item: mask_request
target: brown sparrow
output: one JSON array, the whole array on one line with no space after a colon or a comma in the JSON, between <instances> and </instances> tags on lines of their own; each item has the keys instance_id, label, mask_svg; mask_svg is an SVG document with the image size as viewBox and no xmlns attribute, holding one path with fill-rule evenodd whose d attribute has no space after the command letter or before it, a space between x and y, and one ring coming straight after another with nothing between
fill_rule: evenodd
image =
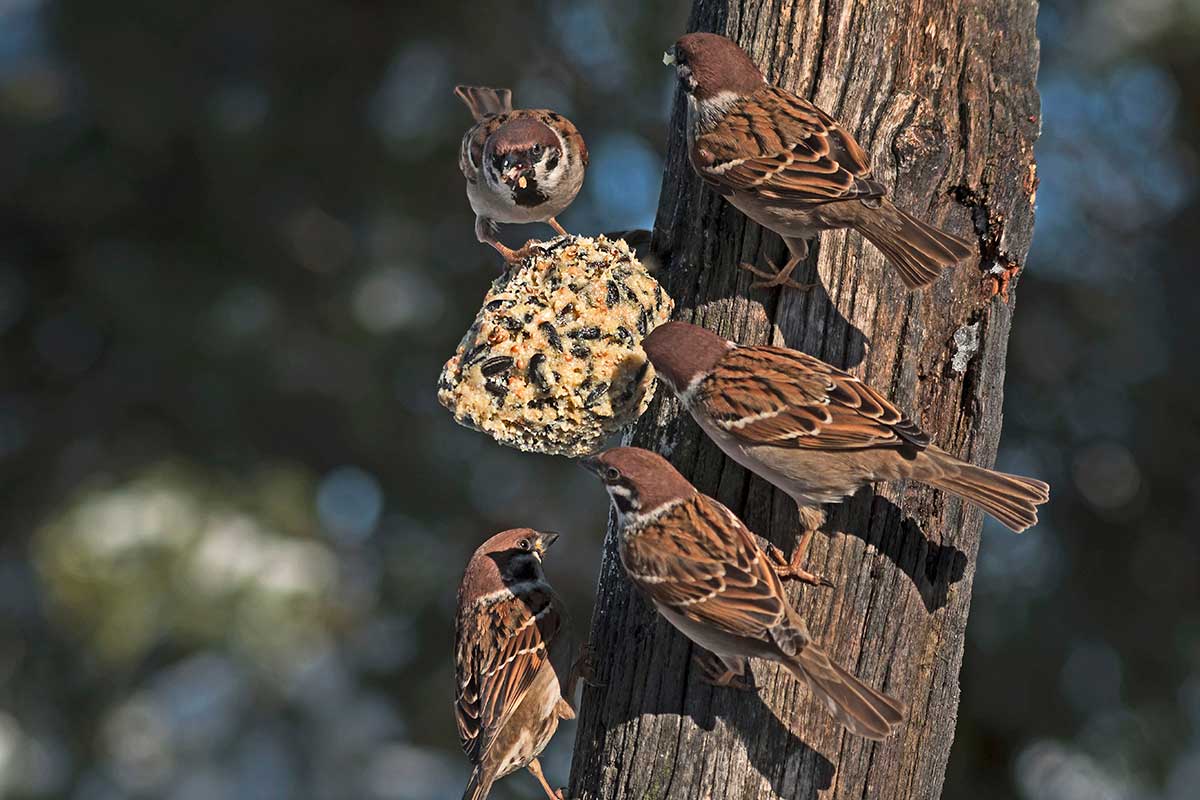
<instances>
[{"instance_id":1,"label":"brown sparrow","mask_svg":"<svg viewBox=\"0 0 1200 800\"><path fill-rule=\"evenodd\" d=\"M836 664L812 638L805 623L787 600L774 558L760 548L755 536L721 503L699 492L663 458L646 450L622 447L582 460L583 465L602 479L620 521L619 554L629 578L673 626L706 652L695 657L706 678L716 685L746 688L747 658L761 658L780 663L812 690L838 722L857 735L878 740L890 735L905 717L902 704L870 688Z\"/></svg>"},{"instance_id":2,"label":"brown sparrow","mask_svg":"<svg viewBox=\"0 0 1200 800\"><path fill-rule=\"evenodd\" d=\"M789 277L808 252L808 241L821 230L855 228L886 256L909 288L921 288L936 279L941 270L972 256L971 243L919 221L891 204L885 186L872 178L869 158L853 137L825 112L789 91L767 84L756 65L742 49L725 37L707 32L684 35L664 56L664 62L673 66L688 97L687 130L690 162L701 178L752 220L782 236L792 257L772 274L745 264L741 266L766 279L753 287L784 285L808 289Z\"/></svg>"},{"instance_id":3,"label":"brown sparrow","mask_svg":"<svg viewBox=\"0 0 1200 800\"><path fill-rule=\"evenodd\" d=\"M569 700L573 692L570 637L563 603L547 582L542 569L542 556L558 535L524 528L505 531L488 539L472 556L459 589L455 654L456 692L455 713L461 744L474 768L462 800L485 800L495 781L519 769L528 768L552 800L563 799L549 788L537 758L555 733L560 719L572 719L575 715Z\"/></svg>"},{"instance_id":4,"label":"brown sparrow","mask_svg":"<svg viewBox=\"0 0 1200 800\"><path fill-rule=\"evenodd\" d=\"M497 223L521 223L546 222L561 236L567 233L554 218L571 204L581 188L588 161L588 152L582 136L571 122L561 115L547 109L513 110L510 90L458 85L454 92L469 108L476 122L464 135L458 164L467 182L467 196L476 215L476 233L478 240L491 245L510 263L520 258L525 250L511 250L495 238Z\"/></svg>"},{"instance_id":5,"label":"brown sparrow","mask_svg":"<svg viewBox=\"0 0 1200 800\"><path fill-rule=\"evenodd\" d=\"M930 444L930 437L874 389L857 378L814 357L795 350L768 346L739 346L706 329L681 322L669 322L653 330L641 343L659 378L668 385L708 436L730 457L792 497L799 508L804 531L794 555L793 568L797 571L811 537L823 520L819 504L840 502L866 484L883 480L913 479L940 488L979 506L1017 533L1037 523L1037 506L1048 501L1050 486L1039 480L1002 473L971 465Z\"/></svg>"}]
</instances>

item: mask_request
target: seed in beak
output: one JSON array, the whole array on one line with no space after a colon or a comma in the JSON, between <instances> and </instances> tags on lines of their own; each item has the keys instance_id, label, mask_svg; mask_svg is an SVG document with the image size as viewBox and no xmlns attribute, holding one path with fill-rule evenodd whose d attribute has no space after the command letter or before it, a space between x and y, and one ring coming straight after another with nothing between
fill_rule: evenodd
<instances>
[{"instance_id":1,"label":"seed in beak","mask_svg":"<svg viewBox=\"0 0 1200 800\"><path fill-rule=\"evenodd\" d=\"M670 50L666 50L663 55L663 64L667 66L675 65L676 59L674 53Z\"/></svg>"},{"instance_id":2,"label":"seed in beak","mask_svg":"<svg viewBox=\"0 0 1200 800\"><path fill-rule=\"evenodd\" d=\"M526 177L523 175L519 177L517 182L520 189L523 189L527 188L528 182Z\"/></svg>"}]
</instances>

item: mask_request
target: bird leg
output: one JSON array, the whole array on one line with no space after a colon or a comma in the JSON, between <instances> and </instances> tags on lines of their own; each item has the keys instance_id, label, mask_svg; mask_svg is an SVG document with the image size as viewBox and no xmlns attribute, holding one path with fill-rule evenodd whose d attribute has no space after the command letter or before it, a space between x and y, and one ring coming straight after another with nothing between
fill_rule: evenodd
<instances>
[{"instance_id":1,"label":"bird leg","mask_svg":"<svg viewBox=\"0 0 1200 800\"><path fill-rule=\"evenodd\" d=\"M546 222L561 236L567 236L569 235L565 229L560 225L554 217L550 217Z\"/></svg>"},{"instance_id":2,"label":"bird leg","mask_svg":"<svg viewBox=\"0 0 1200 800\"><path fill-rule=\"evenodd\" d=\"M492 246L510 266L528 256L530 242L518 250L510 249L496 238L496 226L494 222L486 218L477 216L475 229L478 241Z\"/></svg>"},{"instance_id":3,"label":"bird leg","mask_svg":"<svg viewBox=\"0 0 1200 800\"><path fill-rule=\"evenodd\" d=\"M823 523L824 513L820 507L798 506L801 523L803 529L799 539L790 557L785 557L780 549L768 543L765 549L768 557L780 578L797 580L814 585L830 587L836 586L832 581L808 571L802 565L806 558L807 550L812 540L813 536Z\"/></svg>"},{"instance_id":4,"label":"bird leg","mask_svg":"<svg viewBox=\"0 0 1200 800\"><path fill-rule=\"evenodd\" d=\"M744 657L724 658L710 651L697 647L693 655L693 661L700 670L705 681L715 686L743 690L751 690L755 687L746 679L747 663Z\"/></svg>"},{"instance_id":5,"label":"bird leg","mask_svg":"<svg viewBox=\"0 0 1200 800\"><path fill-rule=\"evenodd\" d=\"M539 782L550 800L564 800L564 794L563 790L554 791L550 787L545 777L538 759L534 758L526 767L535 777Z\"/></svg>"},{"instance_id":6,"label":"bird leg","mask_svg":"<svg viewBox=\"0 0 1200 800\"><path fill-rule=\"evenodd\" d=\"M579 654L569 671L557 711L561 719L572 719L575 715L573 705L576 683L581 679L590 686L603 688L604 684L598 681L595 676L596 656L589 644L585 644L580 647Z\"/></svg>"},{"instance_id":7,"label":"bird leg","mask_svg":"<svg viewBox=\"0 0 1200 800\"><path fill-rule=\"evenodd\" d=\"M751 284L751 289L768 288L778 286L783 286L799 290L807 290L814 287L815 283L800 284L789 277L799 264L803 262L807 256L809 247L807 240L802 239L784 238L785 243L788 247L790 256L787 262L781 267L777 266L770 258L766 260L772 271L761 270L748 263L741 263L738 267L765 279L761 281L756 281Z\"/></svg>"}]
</instances>

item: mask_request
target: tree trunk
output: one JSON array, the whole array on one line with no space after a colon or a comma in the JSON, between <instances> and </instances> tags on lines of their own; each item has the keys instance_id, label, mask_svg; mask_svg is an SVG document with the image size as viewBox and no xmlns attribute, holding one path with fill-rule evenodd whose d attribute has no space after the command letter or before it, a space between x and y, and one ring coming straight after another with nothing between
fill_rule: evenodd
<instances>
[{"instance_id":1,"label":"tree trunk","mask_svg":"<svg viewBox=\"0 0 1200 800\"><path fill-rule=\"evenodd\" d=\"M665 286L677 302L677 318L701 324L739 342L786 344L850 370L887 394L950 451L979 465L992 465L1000 433L1004 365L1013 305L1009 295L988 296L999 280L987 277L1023 261L1031 240L1036 174L1032 147L1038 132L1036 5L1032 0L929 0L922 2L696 0L689 29L723 32L745 47L771 81L809 97L857 136L900 208L979 242L980 260L954 268L926 292L909 292L875 250L857 233L824 233L795 277L820 282L811 292L748 289L752 276L735 265L787 257L780 238L757 227L702 184L688 165L683 129L685 99L677 94L654 242ZM957 717L959 671L983 514L942 492L912 483L881 485L829 510L831 536L816 537L807 567L835 581L836 589L789 585L796 606L839 663L908 705L908 720L892 739L878 745L843 732L804 688L776 666L752 661L758 694L709 687L690 665L691 644L635 594L622 571L610 520L591 633L601 686L585 690L571 776L570 798L686 799L847 797L932 798L940 795ZM798 514L788 498L725 457L662 390L636 427L631 443L663 452L700 489L727 504L755 531L788 550L794 541Z\"/></svg>"}]
</instances>

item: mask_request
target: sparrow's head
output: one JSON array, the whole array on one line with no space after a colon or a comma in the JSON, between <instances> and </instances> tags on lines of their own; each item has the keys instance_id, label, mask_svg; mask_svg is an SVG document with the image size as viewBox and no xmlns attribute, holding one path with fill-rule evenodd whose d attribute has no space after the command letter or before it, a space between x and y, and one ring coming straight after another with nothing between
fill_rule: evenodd
<instances>
[{"instance_id":1,"label":"sparrow's head","mask_svg":"<svg viewBox=\"0 0 1200 800\"><path fill-rule=\"evenodd\" d=\"M638 517L655 514L669 504L688 498L696 494L695 488L668 462L658 454L639 448L621 446L581 460L583 466L601 479L622 522Z\"/></svg>"},{"instance_id":2,"label":"sparrow's head","mask_svg":"<svg viewBox=\"0 0 1200 800\"><path fill-rule=\"evenodd\" d=\"M717 334L702 327L682 322L668 322L654 329L640 344L653 365L658 378L663 381L678 395L682 397L695 388L697 382L707 376L717 364L730 350L732 344Z\"/></svg>"},{"instance_id":3,"label":"sparrow's head","mask_svg":"<svg viewBox=\"0 0 1200 800\"><path fill-rule=\"evenodd\" d=\"M539 120L529 116L518 116L499 127L488 139L484 152L484 170L487 180L495 189L509 192L516 205L526 207L536 206L546 201L563 176L566 166L560 138L551 128Z\"/></svg>"},{"instance_id":4,"label":"sparrow's head","mask_svg":"<svg viewBox=\"0 0 1200 800\"><path fill-rule=\"evenodd\" d=\"M731 93L738 96L748 95L760 87L764 82L761 72L747 54L734 42L723 36L710 33L691 33L683 36L664 55L664 64L675 66L679 80L685 91L699 101L711 99L723 93Z\"/></svg>"},{"instance_id":5,"label":"sparrow's head","mask_svg":"<svg viewBox=\"0 0 1200 800\"><path fill-rule=\"evenodd\" d=\"M542 532L527 528L519 528L504 531L493 536L483 543L474 553L463 578L462 589L465 596L473 597L494 592L521 583L545 580L541 565L544 554L559 536L553 532Z\"/></svg>"}]
</instances>

